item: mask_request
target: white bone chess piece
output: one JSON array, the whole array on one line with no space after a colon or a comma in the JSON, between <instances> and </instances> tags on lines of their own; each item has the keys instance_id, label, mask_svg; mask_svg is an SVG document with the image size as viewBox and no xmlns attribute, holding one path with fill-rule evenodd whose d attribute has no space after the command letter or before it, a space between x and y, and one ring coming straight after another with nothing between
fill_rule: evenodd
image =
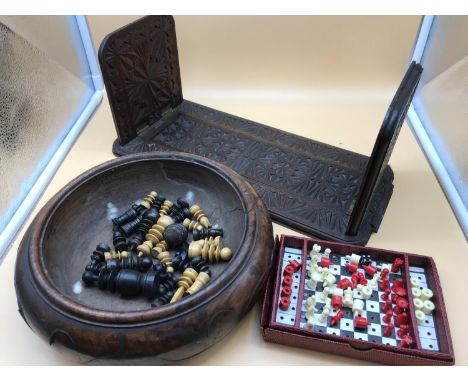
<instances>
[{"instance_id":1,"label":"white bone chess piece","mask_svg":"<svg viewBox=\"0 0 468 382\"><path fill-rule=\"evenodd\" d=\"M310 289L315 290L317 287L317 283L322 280L322 279L321 275L317 272L312 272L314 273L311 273L309 281L308 286Z\"/></svg>"},{"instance_id":2,"label":"white bone chess piece","mask_svg":"<svg viewBox=\"0 0 468 382\"><path fill-rule=\"evenodd\" d=\"M345 256L345 259L351 262L359 265L359 264L361 257L362 256L353 253L350 255Z\"/></svg>"},{"instance_id":3,"label":"white bone chess piece","mask_svg":"<svg viewBox=\"0 0 468 382\"><path fill-rule=\"evenodd\" d=\"M322 292L321 296L324 301L326 301L326 299L327 299L330 292L330 288L329 287L325 287Z\"/></svg>"},{"instance_id":4,"label":"white bone chess piece","mask_svg":"<svg viewBox=\"0 0 468 382\"><path fill-rule=\"evenodd\" d=\"M328 317L330 314L330 309L326 307L324 307L322 311L322 313L319 317L319 321L322 323L324 323L326 322Z\"/></svg>"},{"instance_id":5,"label":"white bone chess piece","mask_svg":"<svg viewBox=\"0 0 468 382\"><path fill-rule=\"evenodd\" d=\"M344 307L352 308L353 304L353 292L350 286L343 292L344 293L343 304Z\"/></svg>"},{"instance_id":6,"label":"white bone chess piece","mask_svg":"<svg viewBox=\"0 0 468 382\"><path fill-rule=\"evenodd\" d=\"M371 297L373 292L372 288L368 285L362 288L361 294L362 298L366 300L370 298Z\"/></svg>"},{"instance_id":7,"label":"white bone chess piece","mask_svg":"<svg viewBox=\"0 0 468 382\"><path fill-rule=\"evenodd\" d=\"M306 323L305 326L307 329L312 330L313 330L313 329L315 325L315 320L314 316L312 316L308 318Z\"/></svg>"},{"instance_id":8,"label":"white bone chess piece","mask_svg":"<svg viewBox=\"0 0 468 382\"><path fill-rule=\"evenodd\" d=\"M371 287L375 287L376 286L378 281L380 277L380 272L376 272L373 277L369 282L369 284Z\"/></svg>"},{"instance_id":9,"label":"white bone chess piece","mask_svg":"<svg viewBox=\"0 0 468 382\"><path fill-rule=\"evenodd\" d=\"M315 294L314 294L307 298L306 303L306 305L305 303L307 309L313 308L314 310L315 308L316 302L316 298Z\"/></svg>"},{"instance_id":10,"label":"white bone chess piece","mask_svg":"<svg viewBox=\"0 0 468 382\"><path fill-rule=\"evenodd\" d=\"M355 299L353 303L352 312L353 310L354 316L360 315L363 313L364 307L364 303L363 301L359 299Z\"/></svg>"},{"instance_id":11,"label":"white bone chess piece","mask_svg":"<svg viewBox=\"0 0 468 382\"><path fill-rule=\"evenodd\" d=\"M329 273L325 278L324 276L324 285L325 287L329 287L335 284L336 282L336 278L333 274Z\"/></svg>"},{"instance_id":12,"label":"white bone chess piece","mask_svg":"<svg viewBox=\"0 0 468 382\"><path fill-rule=\"evenodd\" d=\"M331 251L329 248L326 248L322 256L323 257L329 258Z\"/></svg>"}]
</instances>

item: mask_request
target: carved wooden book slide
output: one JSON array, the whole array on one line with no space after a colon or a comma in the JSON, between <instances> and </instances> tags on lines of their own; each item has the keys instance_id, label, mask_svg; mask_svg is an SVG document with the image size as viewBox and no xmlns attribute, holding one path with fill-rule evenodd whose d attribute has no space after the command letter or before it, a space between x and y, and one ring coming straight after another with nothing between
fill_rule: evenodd
<instances>
[{"instance_id":1,"label":"carved wooden book slide","mask_svg":"<svg viewBox=\"0 0 468 382\"><path fill-rule=\"evenodd\" d=\"M115 155L152 151L182 151L207 157L228 165L249 181L266 203L273 220L284 225L317 237L365 245L372 233L377 231L393 190L393 172L387 164L422 71L420 64L411 64L391 104L378 136L370 159L366 156L305 138L184 100L182 91L174 19L168 16L148 16L108 35L100 46L99 59L118 136L113 148Z\"/></svg>"}]
</instances>

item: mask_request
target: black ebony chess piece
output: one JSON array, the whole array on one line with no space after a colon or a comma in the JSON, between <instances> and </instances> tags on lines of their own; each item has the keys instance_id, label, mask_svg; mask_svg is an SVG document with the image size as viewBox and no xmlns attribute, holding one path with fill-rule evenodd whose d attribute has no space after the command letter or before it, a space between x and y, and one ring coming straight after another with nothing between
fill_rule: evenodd
<instances>
[{"instance_id":1,"label":"black ebony chess piece","mask_svg":"<svg viewBox=\"0 0 468 382\"><path fill-rule=\"evenodd\" d=\"M151 228L156 222L159 218L159 213L156 208L152 207L144 212L141 216L140 221L137 225L134 230L134 234L132 236L128 241L128 246L130 250L135 250L137 246L141 244L145 240L145 236Z\"/></svg>"},{"instance_id":2,"label":"black ebony chess piece","mask_svg":"<svg viewBox=\"0 0 468 382\"><path fill-rule=\"evenodd\" d=\"M176 250L174 256L172 260L172 265L174 269L182 273L189 265L190 264L190 260L188 254L188 244L184 243L180 248Z\"/></svg>"},{"instance_id":3,"label":"black ebony chess piece","mask_svg":"<svg viewBox=\"0 0 468 382\"><path fill-rule=\"evenodd\" d=\"M152 208L154 208L158 210L158 211L160 210L163 203L165 202L166 198L164 196L160 195L158 195L153 203Z\"/></svg>"},{"instance_id":4,"label":"black ebony chess piece","mask_svg":"<svg viewBox=\"0 0 468 382\"><path fill-rule=\"evenodd\" d=\"M106 263L104 262L91 262L90 264L86 265L85 270L85 271L89 271L93 273L94 275L98 275L100 272L102 268L106 267Z\"/></svg>"},{"instance_id":5,"label":"black ebony chess piece","mask_svg":"<svg viewBox=\"0 0 468 382\"><path fill-rule=\"evenodd\" d=\"M113 243L115 250L119 252L128 250L128 247L126 238L125 234L122 230L118 225L114 225L113 228Z\"/></svg>"},{"instance_id":6,"label":"black ebony chess piece","mask_svg":"<svg viewBox=\"0 0 468 382\"><path fill-rule=\"evenodd\" d=\"M121 215L111 220L116 225L120 226L133 220L138 217L143 210L144 210L144 206L136 204L133 204L132 207Z\"/></svg>"},{"instance_id":7,"label":"black ebony chess piece","mask_svg":"<svg viewBox=\"0 0 468 382\"><path fill-rule=\"evenodd\" d=\"M372 259L371 255L365 254L366 255L361 255L361 257L359 263L361 267L364 265L370 265L372 263Z\"/></svg>"},{"instance_id":8,"label":"black ebony chess piece","mask_svg":"<svg viewBox=\"0 0 468 382\"><path fill-rule=\"evenodd\" d=\"M169 248L176 248L180 246L186 242L188 236L188 232L186 228L185 228L183 224L177 223L179 224L172 224L167 226L163 234L164 238Z\"/></svg>"},{"instance_id":9,"label":"black ebony chess piece","mask_svg":"<svg viewBox=\"0 0 468 382\"><path fill-rule=\"evenodd\" d=\"M141 222L142 218L141 216L137 216L136 218L120 226L121 229L128 238L134 231L140 222Z\"/></svg>"},{"instance_id":10,"label":"black ebony chess piece","mask_svg":"<svg viewBox=\"0 0 468 382\"><path fill-rule=\"evenodd\" d=\"M223 229L219 228L204 228L200 229L196 229L192 230L193 240L197 241L209 237L215 237L219 236L223 237Z\"/></svg>"},{"instance_id":11,"label":"black ebony chess piece","mask_svg":"<svg viewBox=\"0 0 468 382\"><path fill-rule=\"evenodd\" d=\"M107 289L114 293L115 289L115 279L118 273L117 269L109 271L104 266L99 273L99 276L90 271L85 271L82 276L82 280L86 286L91 286L97 283L98 288L102 290Z\"/></svg>"},{"instance_id":12,"label":"black ebony chess piece","mask_svg":"<svg viewBox=\"0 0 468 382\"><path fill-rule=\"evenodd\" d=\"M106 252L110 252L111 250L111 248L107 245L103 243L99 243L96 247L97 248L93 251L92 260L97 260L104 261L105 259L104 253Z\"/></svg>"},{"instance_id":13,"label":"black ebony chess piece","mask_svg":"<svg viewBox=\"0 0 468 382\"><path fill-rule=\"evenodd\" d=\"M128 256L130 257L123 258L119 260L117 259L110 259L106 262L106 266L108 270L115 269L129 269L136 270L140 272L146 272L151 268L153 264L153 260L149 257L139 257L132 255Z\"/></svg>"},{"instance_id":14,"label":"black ebony chess piece","mask_svg":"<svg viewBox=\"0 0 468 382\"><path fill-rule=\"evenodd\" d=\"M115 279L115 291L126 297L133 297L142 295L150 299L154 299L157 295L157 291L159 290L160 274L153 271L144 274L132 269L121 269L118 273Z\"/></svg>"},{"instance_id":15,"label":"black ebony chess piece","mask_svg":"<svg viewBox=\"0 0 468 382\"><path fill-rule=\"evenodd\" d=\"M181 198L178 198L176 203L172 205L173 206L169 209L168 214L176 223L182 223L186 218L190 218L191 214L189 210L189 206L188 202Z\"/></svg>"},{"instance_id":16,"label":"black ebony chess piece","mask_svg":"<svg viewBox=\"0 0 468 382\"><path fill-rule=\"evenodd\" d=\"M190 264L190 266L198 272L198 273L203 272L207 273L211 278L211 272L208 265L203 259L201 256L197 256L193 258L192 257Z\"/></svg>"}]
</instances>

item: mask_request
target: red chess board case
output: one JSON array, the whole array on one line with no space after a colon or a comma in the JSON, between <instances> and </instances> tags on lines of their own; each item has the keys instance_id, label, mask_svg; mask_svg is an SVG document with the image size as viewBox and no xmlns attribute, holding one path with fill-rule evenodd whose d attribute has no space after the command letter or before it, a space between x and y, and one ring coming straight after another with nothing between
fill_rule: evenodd
<instances>
[{"instance_id":1,"label":"red chess board case","mask_svg":"<svg viewBox=\"0 0 468 382\"><path fill-rule=\"evenodd\" d=\"M332 242L302 237L283 235L275 239L272 270L266 287L261 314L261 330L265 341L351 357L367 361L391 365L453 365L455 360L449 326L443 298L442 289L435 264L431 257L413 254ZM411 348L405 348L375 341L380 337L366 336L367 340L340 335L340 330L333 328L327 328L320 332L320 327L316 327L311 331L304 326L305 319L302 307L306 292L305 282L307 266L307 256L315 243L321 246L323 250L330 247L336 264L336 258L355 253L361 255L369 254L381 264L391 264L397 257L404 260L400 275L394 275L403 279L404 286L408 291L411 289L410 278L422 276L424 282L434 293L432 300L436 307L430 316L431 322L427 327L421 326L416 320L412 294L408 293L409 323L414 344ZM279 322L283 317L283 311L279 309L279 301L281 297L283 270L287 261L285 248L293 248L297 250L297 259L302 262L302 267L297 272L297 309L289 316L285 314L288 320ZM387 339L382 335L380 339L398 344L398 336L395 340ZM383 293L377 286L377 294ZM299 251L304 255L300 259ZM433 339L428 339L432 335Z\"/></svg>"}]
</instances>

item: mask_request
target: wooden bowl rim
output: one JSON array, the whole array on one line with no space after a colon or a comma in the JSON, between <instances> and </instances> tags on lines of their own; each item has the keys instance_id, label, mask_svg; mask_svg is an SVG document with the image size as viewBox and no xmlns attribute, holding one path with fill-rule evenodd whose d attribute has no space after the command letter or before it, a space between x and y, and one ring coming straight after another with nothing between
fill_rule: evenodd
<instances>
[{"instance_id":1,"label":"wooden bowl rim","mask_svg":"<svg viewBox=\"0 0 468 382\"><path fill-rule=\"evenodd\" d=\"M259 221L255 206L262 203L252 186L233 170L226 166L200 156L183 153L163 152L153 153L134 154L110 160L88 170L71 181L51 198L38 214L33 223L30 237L28 258L33 279L41 295L50 307L74 319L90 321L94 324L139 326L152 323L157 320L169 320L205 305L217 296L236 279L236 275L244 269L252 252L253 244L257 241L256 236ZM79 303L61 293L54 285L44 265L42 249L44 234L50 220L56 210L67 197L79 187L91 179L107 171L136 162L154 160L177 161L187 162L204 167L220 176L231 185L237 194L246 213L244 231L242 235L242 243L237 252L237 256L233 256L225 272L199 292L176 303L166 305L156 308L150 308L146 310L120 312L95 309ZM253 243L247 239L252 237ZM266 214L266 209L263 205Z\"/></svg>"}]
</instances>

